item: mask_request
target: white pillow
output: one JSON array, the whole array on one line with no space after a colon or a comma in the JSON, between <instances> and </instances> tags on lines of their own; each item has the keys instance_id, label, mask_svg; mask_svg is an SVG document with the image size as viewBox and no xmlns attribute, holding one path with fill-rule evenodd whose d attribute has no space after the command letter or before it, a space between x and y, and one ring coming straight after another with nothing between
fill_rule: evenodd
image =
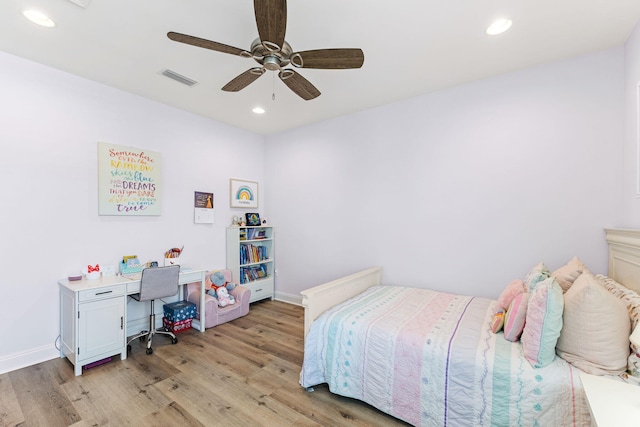
<instances>
[{"instance_id":1,"label":"white pillow","mask_svg":"<svg viewBox=\"0 0 640 427\"><path fill-rule=\"evenodd\" d=\"M629 342L629 336L631 331L629 315L623 303L604 288L591 273L582 273L564 295L563 327L556 346L557 355L588 373L596 375L617 375L626 371L627 367L627 359L630 353Z\"/></svg>"},{"instance_id":2,"label":"white pillow","mask_svg":"<svg viewBox=\"0 0 640 427\"><path fill-rule=\"evenodd\" d=\"M555 277L558 283L561 287L564 293L566 292L574 282L581 274L585 272L589 272L588 268L584 265L578 257L574 257L565 265L559 268L552 273L551 274L552 277Z\"/></svg>"}]
</instances>

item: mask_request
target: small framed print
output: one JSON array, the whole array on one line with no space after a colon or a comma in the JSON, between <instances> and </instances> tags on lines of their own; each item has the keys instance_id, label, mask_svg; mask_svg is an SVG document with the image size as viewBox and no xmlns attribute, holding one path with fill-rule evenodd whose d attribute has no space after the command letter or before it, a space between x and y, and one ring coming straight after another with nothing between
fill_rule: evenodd
<instances>
[{"instance_id":1,"label":"small framed print","mask_svg":"<svg viewBox=\"0 0 640 427\"><path fill-rule=\"evenodd\" d=\"M258 208L258 184L257 182L241 180L232 178L230 181L230 208Z\"/></svg>"},{"instance_id":2,"label":"small framed print","mask_svg":"<svg viewBox=\"0 0 640 427\"><path fill-rule=\"evenodd\" d=\"M245 214L246 218L247 226L257 226L261 225L260 218L258 213L247 213Z\"/></svg>"}]
</instances>

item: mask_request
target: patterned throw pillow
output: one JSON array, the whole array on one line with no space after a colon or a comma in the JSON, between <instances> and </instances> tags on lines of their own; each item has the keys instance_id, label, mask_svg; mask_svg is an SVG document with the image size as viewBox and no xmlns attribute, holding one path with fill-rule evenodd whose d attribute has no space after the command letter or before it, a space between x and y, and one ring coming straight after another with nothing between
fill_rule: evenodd
<instances>
[{"instance_id":1,"label":"patterned throw pillow","mask_svg":"<svg viewBox=\"0 0 640 427\"><path fill-rule=\"evenodd\" d=\"M550 277L550 273L548 269L544 263L540 262L527 273L524 280L525 288L527 292L531 292L536 285L538 283Z\"/></svg>"},{"instance_id":2,"label":"patterned throw pillow","mask_svg":"<svg viewBox=\"0 0 640 427\"><path fill-rule=\"evenodd\" d=\"M626 307L630 318L632 331L637 326L640 320L640 294L632 290L625 287L625 286L606 276L600 274L594 277L612 294L621 300ZM639 349L633 348L633 349L637 353Z\"/></svg>"},{"instance_id":3,"label":"patterned throw pillow","mask_svg":"<svg viewBox=\"0 0 640 427\"><path fill-rule=\"evenodd\" d=\"M556 344L563 325L563 312L564 302L562 289L555 278L550 277L536 284L530 295L527 310L525 327L521 339L523 346L524 356L534 368L541 368L552 362L555 357Z\"/></svg>"},{"instance_id":4,"label":"patterned throw pillow","mask_svg":"<svg viewBox=\"0 0 640 427\"><path fill-rule=\"evenodd\" d=\"M505 339L514 342L519 339L523 331L525 324L528 299L528 293L521 293L514 298L507 311L504 323L504 335Z\"/></svg>"},{"instance_id":5,"label":"patterned throw pillow","mask_svg":"<svg viewBox=\"0 0 640 427\"><path fill-rule=\"evenodd\" d=\"M622 301L626 307L630 319L632 332L637 327L640 322L640 294L630 289L610 278L600 274L595 277L607 290ZM633 343L630 343L631 352L628 359L627 368L627 372L634 378L636 382L640 382L640 358L638 355L640 351Z\"/></svg>"},{"instance_id":6,"label":"patterned throw pillow","mask_svg":"<svg viewBox=\"0 0 640 427\"><path fill-rule=\"evenodd\" d=\"M491 324L491 330L494 334L502 330L504 325L505 315L505 311L501 309L499 310L501 311L496 312L493 316Z\"/></svg>"}]
</instances>

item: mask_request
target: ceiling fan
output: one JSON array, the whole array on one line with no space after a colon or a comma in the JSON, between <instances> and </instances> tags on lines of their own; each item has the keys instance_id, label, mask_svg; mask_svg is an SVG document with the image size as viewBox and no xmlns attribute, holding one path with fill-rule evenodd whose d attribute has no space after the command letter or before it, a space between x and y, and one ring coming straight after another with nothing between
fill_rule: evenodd
<instances>
[{"instance_id":1,"label":"ceiling fan","mask_svg":"<svg viewBox=\"0 0 640 427\"><path fill-rule=\"evenodd\" d=\"M364 57L363 51L358 48L341 48L323 49L294 52L289 43L285 39L287 16L286 0L254 0L254 10L259 37L252 44L249 51L205 39L175 32L168 32L167 35L171 40L220 52L254 59L260 66L251 68L234 78L224 86L221 90L232 92L239 92L264 74L266 70L273 71L278 71L278 76L292 91L305 100L310 100L320 96L320 91L304 77L291 68L284 68L290 65L297 68L332 69L348 69L359 68L363 65Z\"/></svg>"}]
</instances>

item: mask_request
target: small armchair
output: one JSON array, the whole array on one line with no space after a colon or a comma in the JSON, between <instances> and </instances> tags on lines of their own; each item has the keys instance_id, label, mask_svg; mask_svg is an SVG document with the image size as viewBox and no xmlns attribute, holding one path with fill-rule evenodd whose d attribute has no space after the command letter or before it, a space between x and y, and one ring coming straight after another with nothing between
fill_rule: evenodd
<instances>
[{"instance_id":1,"label":"small armchair","mask_svg":"<svg viewBox=\"0 0 640 427\"><path fill-rule=\"evenodd\" d=\"M217 299L209 294L205 294L205 307L204 307L206 319L205 328L210 328L246 315L249 313L249 303L251 292L248 288L237 284L234 289L228 292L235 297L235 304L219 308ZM200 282L187 284L184 291L186 300L192 303L196 304L196 318L200 320L200 314L202 309L200 306ZM216 270L206 272L206 286L208 290L211 287L210 274ZM231 270L219 270L224 274L226 281L231 282Z\"/></svg>"}]
</instances>

